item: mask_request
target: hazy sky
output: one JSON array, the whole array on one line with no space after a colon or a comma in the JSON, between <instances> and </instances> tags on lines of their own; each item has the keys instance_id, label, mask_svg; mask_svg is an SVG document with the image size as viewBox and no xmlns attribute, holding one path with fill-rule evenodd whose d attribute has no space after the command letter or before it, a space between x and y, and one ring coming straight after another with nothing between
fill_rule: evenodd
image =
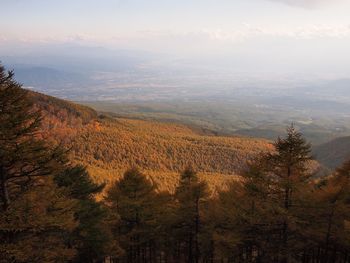
<instances>
[{"instance_id":1,"label":"hazy sky","mask_svg":"<svg viewBox=\"0 0 350 263\"><path fill-rule=\"evenodd\" d=\"M335 73L344 74L348 72L344 68L350 66L350 0L10 0L0 0L0 42L4 45L14 43L60 43L71 42L89 45L98 45L115 48L136 49L196 56L208 55L245 57L249 63L262 59L270 59L292 65L304 61L311 67L319 65L320 63L330 65Z\"/></svg>"}]
</instances>

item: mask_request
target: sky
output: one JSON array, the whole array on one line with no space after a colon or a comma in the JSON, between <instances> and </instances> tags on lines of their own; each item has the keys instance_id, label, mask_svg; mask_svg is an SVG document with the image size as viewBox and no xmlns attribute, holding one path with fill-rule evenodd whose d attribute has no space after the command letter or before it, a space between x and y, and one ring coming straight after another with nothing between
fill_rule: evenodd
<instances>
[{"instance_id":1,"label":"sky","mask_svg":"<svg viewBox=\"0 0 350 263\"><path fill-rule=\"evenodd\" d=\"M0 46L9 48L19 43L28 45L58 43L74 43L85 45L100 46L117 49L133 49L195 57L205 56L234 58L241 59L249 65L261 60L270 61L272 71L289 64L286 70L296 70L297 66L302 64L302 69L316 68L321 73L326 72L342 76L350 73L346 68L350 68L350 0L10 0L0 0Z\"/></svg>"}]
</instances>

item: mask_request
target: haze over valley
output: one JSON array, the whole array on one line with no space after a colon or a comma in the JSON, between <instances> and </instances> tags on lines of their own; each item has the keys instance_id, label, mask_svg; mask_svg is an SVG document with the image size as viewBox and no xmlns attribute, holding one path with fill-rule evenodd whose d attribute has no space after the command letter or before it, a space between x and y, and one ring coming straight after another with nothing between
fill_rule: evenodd
<instances>
[{"instance_id":1,"label":"haze over valley","mask_svg":"<svg viewBox=\"0 0 350 263\"><path fill-rule=\"evenodd\" d=\"M77 44L41 44L40 48L28 45L25 52L13 51L8 55L3 51L2 60L8 68L15 70L17 79L29 89L89 105L101 111L106 111L124 116L177 121L200 126L206 129L223 134L241 134L272 139L277 135L282 133L285 127L292 122L299 126L309 139L316 144L323 143L335 138L350 135L350 93L349 89L350 79L299 73L290 73L255 71L244 64L244 59L232 57L222 61L220 57L202 58L181 58L181 56L134 50L115 50L106 48L84 46ZM268 59L259 63L267 63L266 67L270 67Z\"/></svg>"},{"instance_id":2,"label":"haze over valley","mask_svg":"<svg viewBox=\"0 0 350 263\"><path fill-rule=\"evenodd\" d=\"M350 263L350 0L42 0L0 1L0 263Z\"/></svg>"}]
</instances>

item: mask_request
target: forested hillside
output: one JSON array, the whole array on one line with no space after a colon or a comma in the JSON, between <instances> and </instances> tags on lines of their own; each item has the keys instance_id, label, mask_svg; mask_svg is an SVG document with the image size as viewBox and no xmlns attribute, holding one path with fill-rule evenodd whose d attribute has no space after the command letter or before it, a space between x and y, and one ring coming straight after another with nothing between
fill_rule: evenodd
<instances>
[{"instance_id":1,"label":"forested hillside","mask_svg":"<svg viewBox=\"0 0 350 263\"><path fill-rule=\"evenodd\" d=\"M39 111L41 114L41 127L40 136L41 136L55 145L62 144L69 148L73 138L78 134L80 130L94 122L99 117L96 111L88 107L71 102L36 92L31 91L27 91L28 98L33 104L34 109Z\"/></svg>"},{"instance_id":2,"label":"forested hillside","mask_svg":"<svg viewBox=\"0 0 350 263\"><path fill-rule=\"evenodd\" d=\"M167 124L156 122L125 119L116 119L114 120L100 120L82 131L74 140L72 145L72 158L76 161L87 165L98 180L105 179L110 180L119 177L127 167L138 167L145 171L158 181L160 186L164 185L166 190L173 190L175 183L172 175L190 166L201 174L205 174L205 179L213 182L227 179L227 175L236 175L246 166L246 162L261 153L273 149L268 141L234 137L222 137L198 135L190 129L184 126L175 124Z\"/></svg>"},{"instance_id":3,"label":"forested hillside","mask_svg":"<svg viewBox=\"0 0 350 263\"><path fill-rule=\"evenodd\" d=\"M210 188L214 191L225 188L232 180L236 180L238 175L246 166L247 161L264 152L272 151L272 145L268 140L239 137L229 137L205 135L185 125L159 122L120 118L114 118L103 115L100 116L91 108L34 92L29 92L30 97L34 104L41 112L43 116L42 125L43 130L42 134L48 140L56 144L63 144L69 150L71 162L87 166L94 180L101 183L116 181L129 167L137 167L143 170L153 180L158 183L159 189L173 191L178 181L178 173L190 165L198 172L200 177L209 182Z\"/></svg>"},{"instance_id":4,"label":"forested hillside","mask_svg":"<svg viewBox=\"0 0 350 263\"><path fill-rule=\"evenodd\" d=\"M39 98L23 89L13 78L13 74L5 72L0 66L0 263L36 263L43 262L98 263L102 262L117 263L256 263L260 262L293 263L349 263L350 247L350 161L344 164L333 173L321 178L315 178L315 170L309 168L313 159L310 145L293 125L288 128L285 135L279 138L272 144L259 140L199 135L185 126L124 119L112 119L97 116L93 110L44 96ZM71 114L71 121L66 121L65 114ZM88 164L88 170L79 164ZM99 183L106 180L109 184Z\"/></svg>"},{"instance_id":5,"label":"forested hillside","mask_svg":"<svg viewBox=\"0 0 350 263\"><path fill-rule=\"evenodd\" d=\"M99 114L89 107L35 92L29 91L29 98L33 101L34 105L42 114L42 127L41 136L55 145L62 144L69 152L69 157L72 162L86 166L95 182L110 184L119 179L126 169L133 167L137 167L143 170L150 179L157 183L160 190L174 191L175 186L178 182L178 173L190 165L199 173L199 177L207 181L213 193L225 188L233 181L239 179L238 175L245 169L248 162L263 153L273 151L273 146L269 140L239 136L220 136L204 131L198 127L176 123L113 117L113 115ZM319 167L316 161L312 161L309 168L316 171Z\"/></svg>"}]
</instances>

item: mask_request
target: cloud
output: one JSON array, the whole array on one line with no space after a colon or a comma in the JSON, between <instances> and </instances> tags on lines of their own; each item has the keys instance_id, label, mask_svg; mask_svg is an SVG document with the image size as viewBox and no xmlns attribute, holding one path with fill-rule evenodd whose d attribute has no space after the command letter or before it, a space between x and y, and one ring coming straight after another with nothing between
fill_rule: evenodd
<instances>
[{"instance_id":1,"label":"cloud","mask_svg":"<svg viewBox=\"0 0 350 263\"><path fill-rule=\"evenodd\" d=\"M315 8L319 8L323 6L338 4L338 3L345 2L345 0L267 0L270 1L277 2L285 4L292 6L294 6L306 8L311 8L309 9Z\"/></svg>"},{"instance_id":2,"label":"cloud","mask_svg":"<svg viewBox=\"0 0 350 263\"><path fill-rule=\"evenodd\" d=\"M286 38L293 39L321 39L319 38L341 39L350 37L350 26L348 25L331 26L327 25L306 25L302 27L290 28L284 28L278 29L266 27L260 27L247 24L243 24L234 30L227 31L220 29L202 30L201 33L205 35L211 39L221 41L228 41L233 42L242 41L258 37Z\"/></svg>"},{"instance_id":3,"label":"cloud","mask_svg":"<svg viewBox=\"0 0 350 263\"><path fill-rule=\"evenodd\" d=\"M255 43L273 43L281 40L285 43L315 43L316 40L321 43L325 40L334 40L338 43L344 43L350 39L350 26L345 24L341 25L313 24L305 25L298 27L282 26L265 26L243 23L245 24L238 24L231 28L205 28L194 30L185 31L163 30L152 30L132 31L125 33L120 33L116 32L112 35L87 35L83 34L63 36L57 35L39 37L31 35L26 37L25 36L8 38L0 38L0 46L6 46L11 47L14 43L21 44L22 49L28 45L34 44L67 43L73 43L81 45L102 46L111 48L134 49L143 49L151 51L179 52L179 54L186 54L210 52L224 52L228 50L232 50L233 46L249 45Z\"/></svg>"}]
</instances>

